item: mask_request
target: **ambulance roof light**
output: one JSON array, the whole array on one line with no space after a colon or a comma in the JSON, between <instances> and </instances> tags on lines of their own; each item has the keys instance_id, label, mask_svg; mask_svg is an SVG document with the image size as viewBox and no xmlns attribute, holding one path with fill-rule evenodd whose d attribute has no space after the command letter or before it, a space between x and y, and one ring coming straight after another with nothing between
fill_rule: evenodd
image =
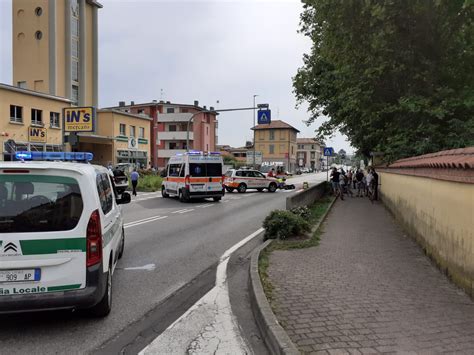
<instances>
[{"instance_id":1,"label":"ambulance roof light","mask_svg":"<svg viewBox=\"0 0 474 355\"><path fill-rule=\"evenodd\" d=\"M50 152L32 151L18 151L15 155L18 160L24 160L43 161L47 160L51 161L53 160L58 161L71 161L88 162L93 160L93 153L87 152Z\"/></svg>"}]
</instances>

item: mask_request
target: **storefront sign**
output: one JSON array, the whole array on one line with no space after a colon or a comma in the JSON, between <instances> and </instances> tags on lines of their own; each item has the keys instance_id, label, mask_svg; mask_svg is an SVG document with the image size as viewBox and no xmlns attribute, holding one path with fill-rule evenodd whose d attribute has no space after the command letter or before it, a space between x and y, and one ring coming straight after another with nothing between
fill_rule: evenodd
<instances>
[{"instance_id":1,"label":"storefront sign","mask_svg":"<svg viewBox=\"0 0 474 355\"><path fill-rule=\"evenodd\" d=\"M47 129L45 128L30 126L28 130L28 136L29 142L42 143L46 143L47 141Z\"/></svg>"},{"instance_id":2,"label":"storefront sign","mask_svg":"<svg viewBox=\"0 0 474 355\"><path fill-rule=\"evenodd\" d=\"M94 107L76 107L72 108L66 108L63 110L64 124L64 132L93 132L95 125L96 111Z\"/></svg>"}]
</instances>

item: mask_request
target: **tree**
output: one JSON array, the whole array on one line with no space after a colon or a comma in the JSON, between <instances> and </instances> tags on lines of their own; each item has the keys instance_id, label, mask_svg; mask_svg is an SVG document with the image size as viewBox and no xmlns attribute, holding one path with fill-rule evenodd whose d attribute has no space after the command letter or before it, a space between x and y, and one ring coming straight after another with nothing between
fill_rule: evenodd
<instances>
[{"instance_id":1,"label":"tree","mask_svg":"<svg viewBox=\"0 0 474 355\"><path fill-rule=\"evenodd\" d=\"M318 137L323 138L338 130L347 136L359 153L368 157L371 151L382 151L388 160L446 149L474 145L474 4L469 0L305 0L304 10L301 16L301 32L314 42L310 53L303 56L304 64L293 79L293 84L298 103L308 101L311 115L308 124L323 117L330 117L318 130Z\"/></svg>"}]
</instances>

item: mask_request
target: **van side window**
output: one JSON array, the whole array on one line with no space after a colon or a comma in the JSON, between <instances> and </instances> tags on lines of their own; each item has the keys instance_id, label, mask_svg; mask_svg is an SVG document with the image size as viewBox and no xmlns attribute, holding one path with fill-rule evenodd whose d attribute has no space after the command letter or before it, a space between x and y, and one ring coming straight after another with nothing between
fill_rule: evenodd
<instances>
[{"instance_id":1,"label":"van side window","mask_svg":"<svg viewBox=\"0 0 474 355\"><path fill-rule=\"evenodd\" d=\"M169 167L169 172L168 176L177 177L179 176L180 172L181 164L170 164Z\"/></svg>"},{"instance_id":2,"label":"van side window","mask_svg":"<svg viewBox=\"0 0 474 355\"><path fill-rule=\"evenodd\" d=\"M180 177L185 177L185 167L187 167L183 164L181 167Z\"/></svg>"},{"instance_id":3,"label":"van side window","mask_svg":"<svg viewBox=\"0 0 474 355\"><path fill-rule=\"evenodd\" d=\"M110 212L112 208L113 204L113 195L112 188L109 181L107 174L97 174L96 181L99 198L101 204L101 208L104 214L106 214Z\"/></svg>"}]
</instances>

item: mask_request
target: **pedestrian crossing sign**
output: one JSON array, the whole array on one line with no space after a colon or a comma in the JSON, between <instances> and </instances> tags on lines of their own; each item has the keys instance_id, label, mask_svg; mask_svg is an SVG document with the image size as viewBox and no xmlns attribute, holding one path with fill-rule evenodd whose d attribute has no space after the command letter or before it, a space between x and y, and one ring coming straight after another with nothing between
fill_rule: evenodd
<instances>
[{"instance_id":1,"label":"pedestrian crossing sign","mask_svg":"<svg viewBox=\"0 0 474 355\"><path fill-rule=\"evenodd\" d=\"M271 122L271 110L259 110L258 113L258 124L270 124Z\"/></svg>"},{"instance_id":2,"label":"pedestrian crossing sign","mask_svg":"<svg viewBox=\"0 0 474 355\"><path fill-rule=\"evenodd\" d=\"M324 150L324 156L332 156L334 151L332 147L325 147Z\"/></svg>"}]
</instances>

